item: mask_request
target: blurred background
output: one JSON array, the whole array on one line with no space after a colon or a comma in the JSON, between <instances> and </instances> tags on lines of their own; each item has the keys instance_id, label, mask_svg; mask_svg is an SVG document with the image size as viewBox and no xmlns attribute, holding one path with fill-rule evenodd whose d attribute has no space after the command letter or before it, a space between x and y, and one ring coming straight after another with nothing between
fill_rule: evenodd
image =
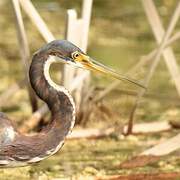
<instances>
[{"instance_id":1,"label":"blurred background","mask_svg":"<svg viewBox=\"0 0 180 180\"><path fill-rule=\"evenodd\" d=\"M74 130L103 129L113 128L113 131L105 137L88 139L84 138L67 140L62 150L55 155L44 161L34 166L15 169L4 170L0 170L0 179L71 179L87 179L111 175L135 173L168 172L178 172L180 168L179 150L156 163L142 167L133 169L124 169L119 167L120 163L141 152L149 147L157 144L164 140L178 133L178 129L171 128L169 131L164 132L125 136L121 133L123 126L128 123L132 109L137 98L137 94L141 88L123 82L98 101L93 104L91 99L97 96L108 87L115 80L99 74L91 73L91 80L89 88L93 87L93 91L89 97L88 107L93 106L91 113L83 121L79 120L81 117L81 111L77 117L77 125ZM89 31L88 47L87 51L88 55L120 72L125 74L131 69L144 57L150 52L157 47L157 44L147 18L141 1L127 0L94 0ZM135 113L135 123L164 122L179 121L180 113L180 103L178 94L173 81L162 56L160 62L149 84L148 89L141 101ZM0 95L0 99L12 84L16 83L22 80L25 76L19 50L15 18L11 1L4 0L0 0ZM80 18L82 4L82 0L32 0L33 4L45 22L56 39L64 39L66 28L66 13L67 9L76 9ZM14 93L2 103L0 103L0 110L8 115L13 121L17 123L17 127L21 127L25 121L31 117L32 113L28 95L25 86ZM35 27L24 12L22 11L23 18L31 55L45 43L45 42ZM154 1L163 25L166 30L179 0L157 0ZM143 83L152 62L150 62L141 67L135 73L128 75ZM180 56L179 39L170 45L173 50L178 64L180 64ZM54 81L59 82L61 65L53 65L51 71ZM47 123L48 116L46 116L44 122L40 122L33 130L41 129L41 125ZM174 30L173 34L177 33L180 28L180 21L178 21ZM86 111L86 107L82 108Z\"/></svg>"}]
</instances>

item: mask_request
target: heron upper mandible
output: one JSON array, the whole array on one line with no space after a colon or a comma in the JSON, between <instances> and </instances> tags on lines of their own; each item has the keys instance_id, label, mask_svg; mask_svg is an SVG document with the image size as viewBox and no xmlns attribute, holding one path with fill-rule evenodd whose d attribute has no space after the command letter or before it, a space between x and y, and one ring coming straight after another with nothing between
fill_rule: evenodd
<instances>
[{"instance_id":1,"label":"heron upper mandible","mask_svg":"<svg viewBox=\"0 0 180 180\"><path fill-rule=\"evenodd\" d=\"M51 120L47 127L40 132L35 135L30 136L21 134L15 127L8 117L2 113L0 113L0 167L11 167L24 166L29 165L33 163L38 162L52 155L58 151L63 145L66 137L71 131L74 125L75 121L75 105L73 100L70 94L65 88L54 83L50 77L49 72L50 65L55 62L61 62L90 70L96 71L113 76L114 77L121 80L125 80L135 84L141 87L144 87L137 82L131 79L119 74L113 70L105 66L94 60L88 56L76 46L68 41L64 40L55 40L45 45L36 52L33 56L29 71L29 77L31 85L34 90L39 98L43 100L48 106L51 112ZM49 58L49 56L55 56L58 58Z\"/></svg>"}]
</instances>

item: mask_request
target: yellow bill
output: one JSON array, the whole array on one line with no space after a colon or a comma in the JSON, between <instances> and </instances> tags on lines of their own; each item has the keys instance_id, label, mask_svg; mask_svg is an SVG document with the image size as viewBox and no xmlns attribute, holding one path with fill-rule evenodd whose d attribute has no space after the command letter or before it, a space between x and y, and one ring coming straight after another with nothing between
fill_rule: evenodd
<instances>
[{"instance_id":1,"label":"yellow bill","mask_svg":"<svg viewBox=\"0 0 180 180\"><path fill-rule=\"evenodd\" d=\"M88 56L83 54L79 54L77 57L77 54L75 59L74 57L74 60L77 64L80 67L97 72L99 72L113 77L120 80L127 81L136 85L145 89L147 88L140 83L135 80L132 79L121 74L120 74L112 69L96 61Z\"/></svg>"}]
</instances>

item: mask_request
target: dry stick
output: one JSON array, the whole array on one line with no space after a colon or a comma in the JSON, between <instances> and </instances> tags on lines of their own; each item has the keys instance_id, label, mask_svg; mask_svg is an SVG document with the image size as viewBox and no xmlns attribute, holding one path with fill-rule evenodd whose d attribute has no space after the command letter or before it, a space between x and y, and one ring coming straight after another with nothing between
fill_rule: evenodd
<instances>
[{"instance_id":1,"label":"dry stick","mask_svg":"<svg viewBox=\"0 0 180 180\"><path fill-rule=\"evenodd\" d=\"M162 156L167 155L172 152L180 148L180 134L179 134L175 136L166 141L155 146L147 150L146 150L140 154L140 156L143 155L149 156L147 155Z\"/></svg>"},{"instance_id":2,"label":"dry stick","mask_svg":"<svg viewBox=\"0 0 180 180\"><path fill-rule=\"evenodd\" d=\"M107 128L105 129L85 129L72 131L72 133L66 138L71 139L76 139L85 138L90 139L94 138L92 139L104 137L111 135L114 131L114 128Z\"/></svg>"},{"instance_id":3,"label":"dry stick","mask_svg":"<svg viewBox=\"0 0 180 180\"><path fill-rule=\"evenodd\" d=\"M171 130L172 128L172 126L168 123L165 121L163 122L159 122L143 123L135 124L133 130L133 134L140 135L140 134L144 134L157 133ZM115 128L113 127L108 127L110 128L100 129L96 128L86 129L76 130L71 133L68 137L68 139L73 139L88 138L99 138L107 136L109 136L115 132ZM122 130L122 133L126 131L127 127L126 125Z\"/></svg>"},{"instance_id":4,"label":"dry stick","mask_svg":"<svg viewBox=\"0 0 180 180\"><path fill-rule=\"evenodd\" d=\"M154 4L152 0L146 0L148 1L143 1L144 3L145 11L149 20L149 22L154 33L154 35L158 44L160 44L165 33L164 29L162 25L161 21ZM177 64L176 59L173 52L171 48L169 47L163 51L163 56L167 65L169 71L175 83L176 88L178 92L179 95L180 93L180 82L179 69ZM176 12L177 13L176 15L174 14L176 17L174 19L175 22L178 18L179 14L179 7L180 1L177 5Z\"/></svg>"},{"instance_id":5,"label":"dry stick","mask_svg":"<svg viewBox=\"0 0 180 180\"><path fill-rule=\"evenodd\" d=\"M28 73L29 65L30 53L28 44L26 35L24 26L23 21L19 4L19 1L17 0L12 0L13 6L14 11L15 15L17 30L18 37L18 41L20 49L21 58L24 66L25 80L26 78L26 85L28 89L28 92L31 104L32 110L33 112L37 110L38 109L37 100L34 92L31 87L29 83Z\"/></svg>"},{"instance_id":6,"label":"dry stick","mask_svg":"<svg viewBox=\"0 0 180 180\"><path fill-rule=\"evenodd\" d=\"M82 13L82 15L80 19L77 18L77 14L75 10L72 9L67 11L68 18L67 21L67 26L66 39L69 40L75 44L79 47L86 53L88 41L88 36L90 21L91 16L91 12L93 0L83 0ZM79 84L74 93L74 100L75 98L77 112L78 112L82 103L82 99L84 91L88 86L88 81L90 74L89 72L87 75L87 77L85 77L83 81L79 82ZM84 70L80 69L75 70L71 67L65 65L64 68L64 83L65 87L70 87L71 85L70 83L72 82L73 76L80 76L83 74Z\"/></svg>"},{"instance_id":7,"label":"dry stick","mask_svg":"<svg viewBox=\"0 0 180 180\"><path fill-rule=\"evenodd\" d=\"M180 147L180 134L179 134L175 136L151 148L146 150L137 156L134 157L127 161L123 162L120 166L120 167L125 168L141 167L146 165L150 163L154 163L160 159L161 157L169 154L179 149Z\"/></svg>"},{"instance_id":8,"label":"dry stick","mask_svg":"<svg viewBox=\"0 0 180 180\"><path fill-rule=\"evenodd\" d=\"M166 121L161 121L163 122L156 122L144 123L134 124L132 133L135 134L144 134L157 133L165 131L171 130L172 128L171 124ZM126 133L128 128L128 126L125 126L123 129L123 133Z\"/></svg>"},{"instance_id":9,"label":"dry stick","mask_svg":"<svg viewBox=\"0 0 180 180\"><path fill-rule=\"evenodd\" d=\"M171 43L172 45L172 42L177 41L180 37L180 32L178 32L172 36L168 41L167 45L168 47Z\"/></svg>"},{"instance_id":10,"label":"dry stick","mask_svg":"<svg viewBox=\"0 0 180 180\"><path fill-rule=\"evenodd\" d=\"M66 27L65 38L70 41L74 43L78 43L76 42L75 42L78 36L73 35L79 32L75 32L77 28L77 14L75 10L71 9L69 10L67 10ZM71 67L73 66L68 65L64 64L66 65L63 65L62 82L63 86L65 86L68 90L71 85L71 82L75 75L75 68Z\"/></svg>"},{"instance_id":11,"label":"dry stick","mask_svg":"<svg viewBox=\"0 0 180 180\"><path fill-rule=\"evenodd\" d=\"M80 40L81 46L80 46L84 52L87 52L88 42L89 26L90 28L91 16L92 12L93 0L83 0L82 10L81 14L82 18L82 34ZM91 72L87 71L87 76L85 80L81 82L81 90L79 86L79 91L80 93L78 95L78 91L77 90L77 94L76 92L77 99L79 95L79 105L80 106L84 106L84 105L81 98L85 95L89 87L90 81L90 73ZM77 75L81 75L83 71L84 70L80 69L77 71ZM81 97L80 95L81 92Z\"/></svg>"},{"instance_id":12,"label":"dry stick","mask_svg":"<svg viewBox=\"0 0 180 180\"><path fill-rule=\"evenodd\" d=\"M38 124L42 117L48 113L48 109L47 105L43 105L42 107L35 112L33 114L28 120L23 123L23 124L19 129L20 132L27 132Z\"/></svg>"},{"instance_id":13,"label":"dry stick","mask_svg":"<svg viewBox=\"0 0 180 180\"><path fill-rule=\"evenodd\" d=\"M144 85L147 86L148 86L151 79L158 64L160 60L161 54L163 53L165 46L165 45L174 29L177 22L179 18L180 14L180 1L170 21L170 23L166 32L167 33L165 33L159 48L152 64L149 70L147 77L145 78ZM134 118L136 110L140 103L141 98L142 98L146 91L147 90L141 89L138 94L138 96L132 110L130 114L130 120L129 118L127 133L125 134L130 134L132 131ZM156 16L155 16L153 17L152 15L153 10L150 8L154 8L153 5L154 7L153 1L149 0L142 0L143 4L149 18L153 18L153 21ZM177 83L177 80L180 84L180 80L178 76L178 78L171 73L172 77L177 85L177 87L176 85L179 95L180 93L180 87ZM179 74L178 69L176 75L180 76L179 75ZM149 16L151 12L151 17L149 17Z\"/></svg>"},{"instance_id":14,"label":"dry stick","mask_svg":"<svg viewBox=\"0 0 180 180\"><path fill-rule=\"evenodd\" d=\"M37 28L40 33L46 41L47 42L49 42L55 39L53 35L43 20L34 7L30 0L19 0L20 3L23 9L26 13Z\"/></svg>"}]
</instances>

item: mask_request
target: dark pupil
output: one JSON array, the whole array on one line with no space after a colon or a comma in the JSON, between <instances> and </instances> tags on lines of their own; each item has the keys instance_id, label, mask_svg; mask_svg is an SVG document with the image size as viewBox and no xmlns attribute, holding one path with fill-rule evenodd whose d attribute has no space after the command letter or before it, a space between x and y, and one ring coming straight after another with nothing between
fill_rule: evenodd
<instances>
[{"instance_id":1,"label":"dark pupil","mask_svg":"<svg viewBox=\"0 0 180 180\"><path fill-rule=\"evenodd\" d=\"M76 59L79 55L80 54L75 54Z\"/></svg>"}]
</instances>

